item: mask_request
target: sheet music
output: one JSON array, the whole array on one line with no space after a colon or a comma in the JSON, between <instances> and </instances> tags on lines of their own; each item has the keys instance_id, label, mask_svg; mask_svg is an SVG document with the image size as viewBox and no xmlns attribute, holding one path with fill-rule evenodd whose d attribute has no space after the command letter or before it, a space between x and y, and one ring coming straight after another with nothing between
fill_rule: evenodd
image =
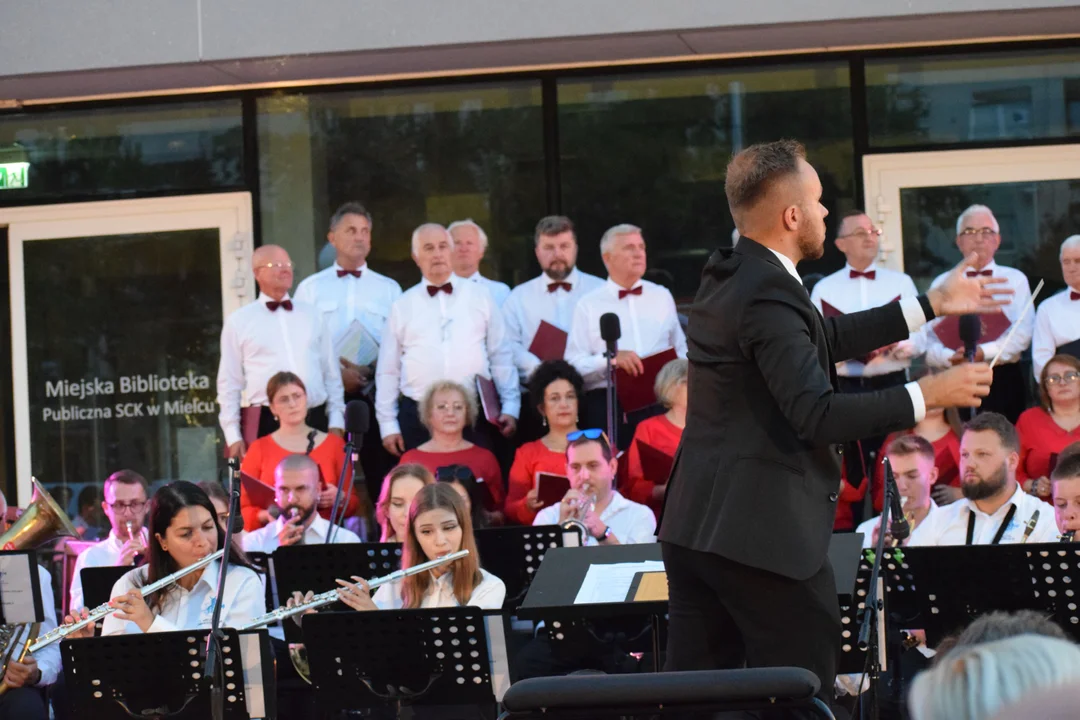
<instances>
[{"instance_id":1,"label":"sheet music","mask_svg":"<svg viewBox=\"0 0 1080 720\"><path fill-rule=\"evenodd\" d=\"M9 624L35 622L43 620L35 610L32 582L37 578L36 562L32 553L13 553L0 556L0 596L4 621Z\"/></svg>"},{"instance_id":2,"label":"sheet music","mask_svg":"<svg viewBox=\"0 0 1080 720\"><path fill-rule=\"evenodd\" d=\"M620 603L625 601L635 576L639 572L662 572L666 570L663 561L645 561L632 563L595 564L590 565L573 604Z\"/></svg>"},{"instance_id":3,"label":"sheet music","mask_svg":"<svg viewBox=\"0 0 1080 720\"><path fill-rule=\"evenodd\" d=\"M353 320L352 322L335 342L335 351L338 357L343 357L362 366L371 365L376 361L379 351L379 344L363 324L358 320Z\"/></svg>"}]
</instances>

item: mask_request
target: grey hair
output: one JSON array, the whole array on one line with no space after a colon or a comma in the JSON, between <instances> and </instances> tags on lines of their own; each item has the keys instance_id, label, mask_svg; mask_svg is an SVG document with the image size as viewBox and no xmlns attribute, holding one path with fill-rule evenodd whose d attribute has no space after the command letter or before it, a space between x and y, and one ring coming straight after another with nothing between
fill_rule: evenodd
<instances>
[{"instance_id":1,"label":"grey hair","mask_svg":"<svg viewBox=\"0 0 1080 720\"><path fill-rule=\"evenodd\" d=\"M471 219L467 218L468 219L452 222L447 228L448 233L452 233L456 229L460 227L473 227L477 232L479 237L481 250L486 252L488 245L488 238L486 233L481 226Z\"/></svg>"},{"instance_id":2,"label":"grey hair","mask_svg":"<svg viewBox=\"0 0 1080 720\"><path fill-rule=\"evenodd\" d=\"M451 391L461 394L465 401L466 411L466 426L471 427L475 425L479 414L479 410L477 400L474 394L462 384L449 380L441 380L433 383L426 389L418 408L421 422L425 428L431 429L431 417L434 410L434 397L437 393Z\"/></svg>"},{"instance_id":3,"label":"grey hair","mask_svg":"<svg viewBox=\"0 0 1080 720\"><path fill-rule=\"evenodd\" d=\"M1001 709L1015 702L1027 694L1080 679L1080 647L1066 640L1033 635L1020 635L1009 638L953 650L939 665L915 678L909 696L909 704L913 720L953 720L958 717L973 720L989 720Z\"/></svg>"},{"instance_id":4,"label":"grey hair","mask_svg":"<svg viewBox=\"0 0 1080 720\"><path fill-rule=\"evenodd\" d=\"M416 228L412 233L411 242L411 251L414 256L418 253L420 235L425 231L437 229L445 233L452 249L454 245L453 237L448 230L438 223L424 223Z\"/></svg>"},{"instance_id":5,"label":"grey hair","mask_svg":"<svg viewBox=\"0 0 1080 720\"><path fill-rule=\"evenodd\" d=\"M980 212L984 212L989 214L992 220L992 226L995 233L1000 232L999 224L992 210L985 205L979 204L973 204L964 210L957 219L956 228L957 237L962 233L964 221L971 215Z\"/></svg>"},{"instance_id":6,"label":"grey hair","mask_svg":"<svg viewBox=\"0 0 1080 720\"><path fill-rule=\"evenodd\" d=\"M543 217L538 223L536 227L534 240L537 245L541 237L558 235L567 232L574 234L574 223L566 216L553 215Z\"/></svg>"},{"instance_id":7,"label":"grey hair","mask_svg":"<svg viewBox=\"0 0 1080 720\"><path fill-rule=\"evenodd\" d=\"M678 384L687 382L688 374L688 363L686 359L677 358L666 363L657 375L654 385L654 391L657 399L668 409L672 406L672 396Z\"/></svg>"},{"instance_id":8,"label":"grey hair","mask_svg":"<svg viewBox=\"0 0 1080 720\"><path fill-rule=\"evenodd\" d=\"M600 245L601 254L607 254L612 248L617 237L630 234L638 234L642 233L641 228L631 224L626 223L619 224L608 229L601 238Z\"/></svg>"},{"instance_id":9,"label":"grey hair","mask_svg":"<svg viewBox=\"0 0 1080 720\"><path fill-rule=\"evenodd\" d=\"M1059 259L1062 257L1065 251L1080 248L1080 234L1067 237L1062 243L1059 252Z\"/></svg>"},{"instance_id":10,"label":"grey hair","mask_svg":"<svg viewBox=\"0 0 1080 720\"><path fill-rule=\"evenodd\" d=\"M344 218L346 215L353 214L365 217L370 227L373 223L372 215L361 203L349 201L339 206L332 216L329 223L329 230L333 231Z\"/></svg>"}]
</instances>

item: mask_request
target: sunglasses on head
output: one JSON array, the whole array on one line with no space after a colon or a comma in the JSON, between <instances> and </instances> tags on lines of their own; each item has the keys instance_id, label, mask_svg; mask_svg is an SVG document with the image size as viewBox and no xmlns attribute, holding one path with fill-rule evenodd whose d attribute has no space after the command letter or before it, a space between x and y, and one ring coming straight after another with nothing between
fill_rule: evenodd
<instances>
[{"instance_id":1,"label":"sunglasses on head","mask_svg":"<svg viewBox=\"0 0 1080 720\"><path fill-rule=\"evenodd\" d=\"M606 444L610 446L610 442L604 430L599 428L591 428L572 432L567 434L567 441L572 443L584 438L590 440L601 440Z\"/></svg>"},{"instance_id":2,"label":"sunglasses on head","mask_svg":"<svg viewBox=\"0 0 1080 720\"><path fill-rule=\"evenodd\" d=\"M476 480L475 476L473 472L469 467L462 465L450 465L436 468L436 479L441 482L463 481Z\"/></svg>"}]
</instances>

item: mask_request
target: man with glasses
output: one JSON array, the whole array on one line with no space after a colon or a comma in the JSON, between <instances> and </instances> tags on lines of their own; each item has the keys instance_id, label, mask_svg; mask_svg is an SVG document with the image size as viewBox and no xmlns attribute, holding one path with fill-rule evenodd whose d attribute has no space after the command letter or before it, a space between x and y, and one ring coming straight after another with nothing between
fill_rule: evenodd
<instances>
[{"instance_id":1,"label":"man with glasses","mask_svg":"<svg viewBox=\"0 0 1080 720\"><path fill-rule=\"evenodd\" d=\"M975 355L975 362L990 362L1000 353L1000 358L994 370L994 379L990 393L983 401L981 410L999 412L1012 422L1016 421L1027 405L1025 388L1028 384L1018 364L1021 356L1031 342L1035 316L1030 312L1021 320L1021 314L1031 295L1028 279L1022 271L996 264L993 258L1001 242L998 222L990 208L983 205L971 205L957 219L956 242L962 256L977 255L976 264L967 270L968 276L1004 278L1005 286L1013 290L1010 301L999 313L983 316L981 334ZM958 331L958 318L941 318L925 326L918 341L926 349L926 364L936 367L947 367L965 362L964 347ZM932 290L940 285L950 273L946 272L938 276L931 285ZM1013 325L1019 321L1020 325L1005 344Z\"/></svg>"},{"instance_id":2,"label":"man with glasses","mask_svg":"<svg viewBox=\"0 0 1080 720\"><path fill-rule=\"evenodd\" d=\"M324 332L318 310L309 304L291 299L289 293L293 280L293 265L286 250L273 244L256 248L253 254L253 270L260 294L257 300L239 309L226 319L222 330L220 346L221 357L217 380L219 421L224 432L228 457L242 457L251 442L278 429L279 423L268 407L267 384L271 377L281 371L292 371L304 381L308 398L308 426L344 436L344 395L339 363L333 351L329 332Z\"/></svg>"},{"instance_id":3,"label":"man with glasses","mask_svg":"<svg viewBox=\"0 0 1080 720\"><path fill-rule=\"evenodd\" d=\"M1080 358L1080 235L1074 235L1067 238L1061 245L1059 257L1063 279L1067 286L1064 290L1044 300L1039 306L1035 315L1032 354L1034 377L1038 380L1046 363L1055 355L1063 353Z\"/></svg>"},{"instance_id":4,"label":"man with glasses","mask_svg":"<svg viewBox=\"0 0 1080 720\"><path fill-rule=\"evenodd\" d=\"M614 487L618 461L615 457L606 434L600 428L574 431L567 435L567 473L571 486L559 504L546 507L537 513L533 525L561 525L568 522L578 522L586 529L584 544L588 546L649 543L655 542L656 520L652 509L623 497Z\"/></svg>"},{"instance_id":5,"label":"man with glasses","mask_svg":"<svg viewBox=\"0 0 1080 720\"><path fill-rule=\"evenodd\" d=\"M70 588L70 608L77 609L84 606L81 570L86 567L133 566L137 557L145 555L148 547L148 539L144 524L148 503L148 482L143 476L133 470L123 469L112 474L104 481L102 508L111 526L111 530L107 538L95 545L89 547L79 555L75 565Z\"/></svg>"}]
</instances>

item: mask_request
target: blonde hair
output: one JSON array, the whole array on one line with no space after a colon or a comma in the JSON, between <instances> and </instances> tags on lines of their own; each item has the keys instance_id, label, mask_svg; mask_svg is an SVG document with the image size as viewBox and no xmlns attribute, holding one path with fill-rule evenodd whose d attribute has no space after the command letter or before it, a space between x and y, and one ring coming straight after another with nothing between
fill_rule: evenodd
<instances>
[{"instance_id":1,"label":"blonde hair","mask_svg":"<svg viewBox=\"0 0 1080 720\"><path fill-rule=\"evenodd\" d=\"M462 395L466 406L466 426L474 426L478 416L478 410L476 398L466 387L454 381L442 380L434 383L427 388L421 401L419 409L420 420L424 426L430 430L432 413L434 409L434 396L441 392L454 391Z\"/></svg>"},{"instance_id":2,"label":"blonde hair","mask_svg":"<svg viewBox=\"0 0 1080 720\"><path fill-rule=\"evenodd\" d=\"M688 363L686 359L677 358L664 365L657 376L654 385L654 392L658 401L668 408L672 406L672 397L679 383L686 383L688 379Z\"/></svg>"}]
</instances>

